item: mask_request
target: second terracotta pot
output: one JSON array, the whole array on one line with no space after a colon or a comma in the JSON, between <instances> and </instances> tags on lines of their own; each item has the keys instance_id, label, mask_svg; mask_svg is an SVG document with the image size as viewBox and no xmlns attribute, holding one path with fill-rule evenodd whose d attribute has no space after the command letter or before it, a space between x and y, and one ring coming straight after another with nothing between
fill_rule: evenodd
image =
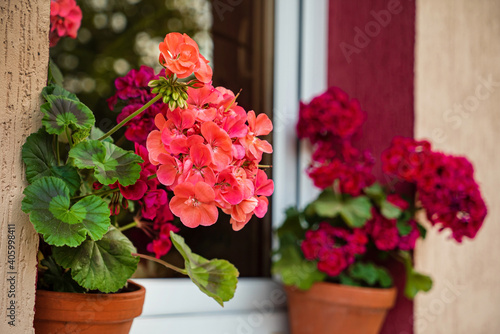
<instances>
[{"instance_id":1,"label":"second terracotta pot","mask_svg":"<svg viewBox=\"0 0 500 334\"><path fill-rule=\"evenodd\" d=\"M134 318L141 314L145 296L145 288L129 280L128 287L129 292L125 292L109 294L99 294L67 293L37 290L36 294L34 327L36 334L68 334L72 333L85 334L128 334Z\"/></svg>"},{"instance_id":2,"label":"second terracotta pot","mask_svg":"<svg viewBox=\"0 0 500 334\"><path fill-rule=\"evenodd\" d=\"M396 295L396 288L381 289L357 287L321 282L313 285L309 291L302 291L292 287L284 287L287 293L289 309L289 319L292 334L378 334L383 324L387 311L394 306Z\"/></svg>"}]
</instances>

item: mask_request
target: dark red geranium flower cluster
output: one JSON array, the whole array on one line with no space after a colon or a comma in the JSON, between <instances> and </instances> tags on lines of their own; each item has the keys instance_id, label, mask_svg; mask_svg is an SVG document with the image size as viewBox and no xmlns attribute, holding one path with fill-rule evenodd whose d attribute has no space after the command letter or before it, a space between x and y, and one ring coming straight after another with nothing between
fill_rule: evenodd
<instances>
[{"instance_id":1,"label":"dark red geranium flower cluster","mask_svg":"<svg viewBox=\"0 0 500 334\"><path fill-rule=\"evenodd\" d=\"M126 104L121 111L117 118L117 122L120 122L140 108L154 97L148 84L152 80L156 80L161 76L165 76L165 69L156 76L153 69L144 65L138 70L132 69L126 75L115 80L116 93L108 99L109 108L113 111L119 100L123 100ZM160 113L166 116L168 106L160 101L155 103L145 111L131 120L126 126L125 137L130 141L145 145L148 134L156 128L154 122L155 116Z\"/></svg>"},{"instance_id":2,"label":"dark red geranium flower cluster","mask_svg":"<svg viewBox=\"0 0 500 334\"><path fill-rule=\"evenodd\" d=\"M361 153L350 146L348 142L344 142L341 153L336 154L336 149L333 144L323 143L319 144L317 149L313 155L313 161L306 172L313 181L316 187L323 189L333 185L335 180L338 180L338 187L340 192L354 196L361 194L363 188L370 186L375 182L375 178L371 171L375 161L369 152L365 152ZM328 155L334 156L338 157L329 159Z\"/></svg>"},{"instance_id":3,"label":"dark red geranium flower cluster","mask_svg":"<svg viewBox=\"0 0 500 334\"><path fill-rule=\"evenodd\" d=\"M362 254L367 250L365 246L368 240L362 229L349 229L334 227L325 222L320 224L317 230L310 230L306 232L305 239L300 246L306 259L311 260L318 260L318 269L323 272L331 276L337 276L345 269L354 262L355 255Z\"/></svg>"},{"instance_id":4,"label":"dark red geranium flower cluster","mask_svg":"<svg viewBox=\"0 0 500 334\"><path fill-rule=\"evenodd\" d=\"M359 102L355 99L349 99L349 97L342 89L335 87L331 87L324 93L316 97L308 104L300 103L299 120L297 127L297 132L300 139L307 138L314 144L319 141L323 141L338 137L343 139L350 138L353 134L357 132L365 120L366 114L361 109Z\"/></svg>"},{"instance_id":5,"label":"dark red geranium flower cluster","mask_svg":"<svg viewBox=\"0 0 500 334\"><path fill-rule=\"evenodd\" d=\"M345 92L336 87L332 87L321 95L315 98L308 104L301 104L299 114L299 121L297 125L298 138L308 138L313 145L312 161L307 172L317 187L323 189L332 186L337 179L340 193L345 193L354 196L361 194L362 189L374 183L375 179L371 172L375 161L369 152L360 152L351 145L351 138L360 128L366 117L357 100L349 98Z\"/></svg>"},{"instance_id":6,"label":"dark red geranium flower cluster","mask_svg":"<svg viewBox=\"0 0 500 334\"><path fill-rule=\"evenodd\" d=\"M474 171L472 165L466 158L454 156L432 151L429 143L424 141L418 141L408 138L395 138L390 148L383 153L383 170L404 180L415 183L421 204L424 209L430 222L434 225L439 224L441 229L450 228L454 239L461 243L464 236L474 238L486 217L487 209L477 184L474 179Z\"/></svg>"},{"instance_id":7,"label":"dark red geranium flower cluster","mask_svg":"<svg viewBox=\"0 0 500 334\"><path fill-rule=\"evenodd\" d=\"M50 31L49 35L50 47L55 46L61 38L67 36L76 39L78 30L80 28L82 17L82 12L80 8L76 3L75 0L52 0L50 4L51 9L50 14Z\"/></svg>"},{"instance_id":8,"label":"dark red geranium flower cluster","mask_svg":"<svg viewBox=\"0 0 500 334\"><path fill-rule=\"evenodd\" d=\"M427 141L417 141L411 138L400 137L398 136L393 138L390 148L384 151L381 156L383 167L383 171L388 174L396 176L401 179L408 182L415 182L423 172L424 164L431 152L431 144Z\"/></svg>"}]
</instances>

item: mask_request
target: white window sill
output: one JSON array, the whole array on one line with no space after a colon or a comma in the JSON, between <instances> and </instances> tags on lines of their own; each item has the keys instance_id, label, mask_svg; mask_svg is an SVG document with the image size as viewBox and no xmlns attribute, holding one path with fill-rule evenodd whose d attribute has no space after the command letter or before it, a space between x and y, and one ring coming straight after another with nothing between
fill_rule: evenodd
<instances>
[{"instance_id":1,"label":"white window sill","mask_svg":"<svg viewBox=\"0 0 500 334\"><path fill-rule=\"evenodd\" d=\"M281 285L269 279L263 278L240 278L235 296L231 301L227 302L223 308L212 299L203 294L189 279L137 279L133 280L146 287L146 298L142 315L135 320L130 333L135 334L162 334L166 333L187 334L201 333L208 334L288 334L286 307L286 297Z\"/></svg>"}]
</instances>

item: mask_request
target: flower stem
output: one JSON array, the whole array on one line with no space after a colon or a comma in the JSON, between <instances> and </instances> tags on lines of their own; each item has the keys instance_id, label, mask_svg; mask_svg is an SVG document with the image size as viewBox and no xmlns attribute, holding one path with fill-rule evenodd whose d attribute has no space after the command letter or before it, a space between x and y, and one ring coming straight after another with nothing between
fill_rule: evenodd
<instances>
[{"instance_id":1,"label":"flower stem","mask_svg":"<svg viewBox=\"0 0 500 334\"><path fill-rule=\"evenodd\" d=\"M60 164L60 155L59 148L58 135L54 135L53 138L54 138L53 140L55 148L55 153L57 160L57 166L61 165Z\"/></svg>"},{"instance_id":2,"label":"flower stem","mask_svg":"<svg viewBox=\"0 0 500 334\"><path fill-rule=\"evenodd\" d=\"M69 127L66 126L65 129L66 134L68 142L70 146L71 149L73 146L73 144L71 136Z\"/></svg>"},{"instance_id":3,"label":"flower stem","mask_svg":"<svg viewBox=\"0 0 500 334\"><path fill-rule=\"evenodd\" d=\"M162 98L161 94L158 94L152 99L147 103L139 109L130 115L118 124L105 134L101 137L98 140L102 141L114 133L118 130L133 118L141 113L154 103Z\"/></svg>"},{"instance_id":4,"label":"flower stem","mask_svg":"<svg viewBox=\"0 0 500 334\"><path fill-rule=\"evenodd\" d=\"M136 221L132 222L126 225L119 227L118 230L123 232L124 231L137 226L138 225Z\"/></svg>"},{"instance_id":5,"label":"flower stem","mask_svg":"<svg viewBox=\"0 0 500 334\"><path fill-rule=\"evenodd\" d=\"M187 275L187 271L184 269L179 268L164 261L151 256L145 255L144 254L132 253L133 256L138 256L141 258L149 260L160 264L172 270L182 274L185 275Z\"/></svg>"},{"instance_id":6,"label":"flower stem","mask_svg":"<svg viewBox=\"0 0 500 334\"><path fill-rule=\"evenodd\" d=\"M154 175L150 175L148 178L148 180L149 180L153 179L157 177L157 174L152 174Z\"/></svg>"}]
</instances>

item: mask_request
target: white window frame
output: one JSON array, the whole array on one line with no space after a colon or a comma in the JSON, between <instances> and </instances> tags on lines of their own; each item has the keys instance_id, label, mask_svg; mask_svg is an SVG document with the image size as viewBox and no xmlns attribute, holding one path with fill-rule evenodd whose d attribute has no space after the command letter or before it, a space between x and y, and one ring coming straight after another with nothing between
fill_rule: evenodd
<instances>
[{"instance_id":1,"label":"white window frame","mask_svg":"<svg viewBox=\"0 0 500 334\"><path fill-rule=\"evenodd\" d=\"M327 86L328 16L328 0L275 0L274 76L273 137L273 179L275 183L275 190L272 200L272 215L273 227L278 227L284 219L284 210L292 205L302 207L318 194L304 171L309 162L310 154L308 147L304 144L298 144L295 131L298 115L299 100L307 102L315 95L325 90ZM283 334L288 333L285 296L279 283L267 278L241 278L235 296L223 309L212 300L201 293L189 279L140 279L134 280L146 287L146 299L142 315L135 320L130 334L161 334L165 333L188 334L198 333L211 334Z\"/></svg>"}]
</instances>

